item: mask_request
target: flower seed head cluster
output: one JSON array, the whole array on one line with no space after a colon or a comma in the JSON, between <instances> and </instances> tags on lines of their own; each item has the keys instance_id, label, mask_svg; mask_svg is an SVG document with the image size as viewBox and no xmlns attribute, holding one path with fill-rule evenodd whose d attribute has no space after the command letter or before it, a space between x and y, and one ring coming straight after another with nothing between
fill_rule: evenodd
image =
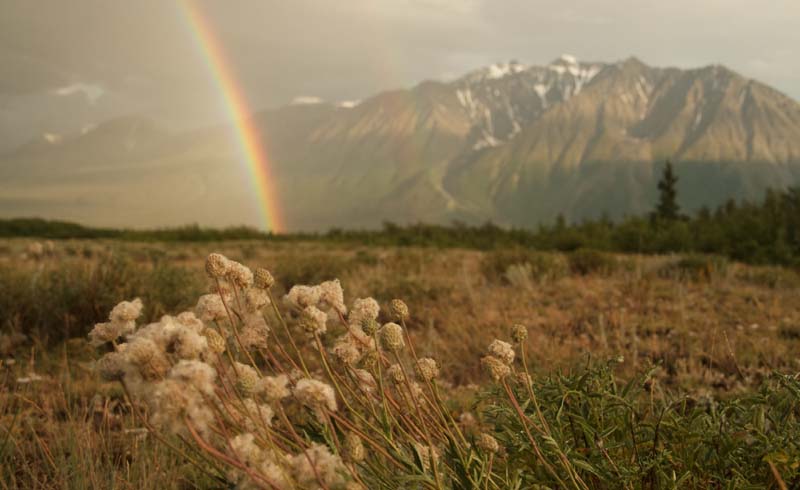
<instances>
[{"instance_id":1,"label":"flower seed head cluster","mask_svg":"<svg viewBox=\"0 0 800 490\"><path fill-rule=\"evenodd\" d=\"M439 452L437 448L426 445L423 445L419 443L415 443L415 447L414 448L419 458L422 463L424 471L429 472L431 469L431 457L433 460L434 465L438 465L439 456Z\"/></svg>"},{"instance_id":2,"label":"flower seed head cluster","mask_svg":"<svg viewBox=\"0 0 800 490\"><path fill-rule=\"evenodd\" d=\"M325 311L333 310L343 315L347 313L347 309L344 302L344 294L339 279L335 279L333 280L324 282L319 285L319 308Z\"/></svg>"},{"instance_id":3,"label":"flower seed head cluster","mask_svg":"<svg viewBox=\"0 0 800 490\"><path fill-rule=\"evenodd\" d=\"M264 268L257 268L254 273L254 283L255 287L264 290L268 290L274 285L275 281L270 271Z\"/></svg>"},{"instance_id":4,"label":"flower seed head cluster","mask_svg":"<svg viewBox=\"0 0 800 490\"><path fill-rule=\"evenodd\" d=\"M258 312L264 307L270 305L270 298L268 293L266 290L255 287L247 289L245 293L245 300L247 308L249 312Z\"/></svg>"},{"instance_id":5,"label":"flower seed head cluster","mask_svg":"<svg viewBox=\"0 0 800 490\"><path fill-rule=\"evenodd\" d=\"M364 460L365 456L365 449L361 438L356 433L350 432L345 435L345 447L348 460L356 463Z\"/></svg>"},{"instance_id":6,"label":"flower seed head cluster","mask_svg":"<svg viewBox=\"0 0 800 490\"><path fill-rule=\"evenodd\" d=\"M332 353L337 360L346 366L354 366L361 360L362 355L361 351L348 333L337 340L331 350Z\"/></svg>"},{"instance_id":7,"label":"flower seed head cluster","mask_svg":"<svg viewBox=\"0 0 800 490\"><path fill-rule=\"evenodd\" d=\"M364 320L361 327L363 332L368 336L373 336L380 328L380 324L376 320L368 319Z\"/></svg>"},{"instance_id":8,"label":"flower seed head cluster","mask_svg":"<svg viewBox=\"0 0 800 490\"><path fill-rule=\"evenodd\" d=\"M509 366L498 358L491 356L486 356L481 359L481 363L494 381L499 382L510 374L511 371Z\"/></svg>"},{"instance_id":9,"label":"flower seed head cluster","mask_svg":"<svg viewBox=\"0 0 800 490\"><path fill-rule=\"evenodd\" d=\"M113 308L109 315L109 322L101 323L96 324L89 334L89 338L92 345L96 346L100 346L108 342L112 342L134 331L136 327L135 321L141 314L143 307L142 301L138 298L131 301L122 301Z\"/></svg>"},{"instance_id":10,"label":"flower seed head cluster","mask_svg":"<svg viewBox=\"0 0 800 490\"><path fill-rule=\"evenodd\" d=\"M500 447L499 444L495 438L489 434L485 433L481 433L478 437L476 443L477 447L484 451L488 453L497 453Z\"/></svg>"},{"instance_id":11,"label":"flower seed head cluster","mask_svg":"<svg viewBox=\"0 0 800 490\"><path fill-rule=\"evenodd\" d=\"M319 288L305 285L296 285L291 288L289 292L284 298L284 302L288 305L298 310L301 310L310 306L315 306L319 303L320 295Z\"/></svg>"},{"instance_id":12,"label":"flower seed head cluster","mask_svg":"<svg viewBox=\"0 0 800 490\"><path fill-rule=\"evenodd\" d=\"M235 364L235 371L237 376L236 381L236 388L242 395L247 396L253 393L259 380L259 376L255 369L248 365L237 362Z\"/></svg>"},{"instance_id":13,"label":"flower seed head cluster","mask_svg":"<svg viewBox=\"0 0 800 490\"><path fill-rule=\"evenodd\" d=\"M331 386L320 381L305 378L298 381L293 391L295 398L304 405L312 409L320 420L325 420L325 411L337 411L337 403L334 390Z\"/></svg>"},{"instance_id":14,"label":"flower seed head cluster","mask_svg":"<svg viewBox=\"0 0 800 490\"><path fill-rule=\"evenodd\" d=\"M267 342L270 331L269 327L264 319L261 314L251 314L244 318L244 326L238 336L243 348L247 350L258 349L266 349L268 344Z\"/></svg>"},{"instance_id":15,"label":"flower seed head cluster","mask_svg":"<svg viewBox=\"0 0 800 490\"><path fill-rule=\"evenodd\" d=\"M489 344L489 353L504 362L505 364L510 365L513 363L515 356L514 348L509 343L496 339Z\"/></svg>"},{"instance_id":16,"label":"flower seed head cluster","mask_svg":"<svg viewBox=\"0 0 800 490\"><path fill-rule=\"evenodd\" d=\"M359 388L365 393L372 393L377 389L377 384L374 378L370 372L366 370L362 369L355 369L351 371L358 384Z\"/></svg>"},{"instance_id":17,"label":"flower seed head cluster","mask_svg":"<svg viewBox=\"0 0 800 490\"><path fill-rule=\"evenodd\" d=\"M116 341L120 337L132 332L135 328L135 322L111 322L99 323L95 325L91 332L89 334L91 344L95 346L100 346L108 342Z\"/></svg>"},{"instance_id":18,"label":"flower seed head cluster","mask_svg":"<svg viewBox=\"0 0 800 490\"><path fill-rule=\"evenodd\" d=\"M521 324L516 324L512 326L512 330L511 335L513 340L518 343L524 343L528 336L528 331L526 326Z\"/></svg>"},{"instance_id":19,"label":"flower seed head cluster","mask_svg":"<svg viewBox=\"0 0 800 490\"><path fill-rule=\"evenodd\" d=\"M225 277L229 268L229 260L224 255L217 253L210 253L206 260L206 274L213 279L221 279Z\"/></svg>"},{"instance_id":20,"label":"flower seed head cluster","mask_svg":"<svg viewBox=\"0 0 800 490\"><path fill-rule=\"evenodd\" d=\"M320 335L326 332L327 326L327 314L320 310L314 306L307 306L303 311L301 316L300 323L305 332L313 336L316 335Z\"/></svg>"},{"instance_id":21,"label":"flower seed head cluster","mask_svg":"<svg viewBox=\"0 0 800 490\"><path fill-rule=\"evenodd\" d=\"M293 456L291 461L292 475L298 483L300 488L319 488L318 476L327 488L338 488L344 485L343 475L346 469L340 457L332 454L327 446L315 443L305 452Z\"/></svg>"},{"instance_id":22,"label":"flower seed head cluster","mask_svg":"<svg viewBox=\"0 0 800 490\"><path fill-rule=\"evenodd\" d=\"M204 322L213 321L220 321L227 318L227 312L221 296L216 293L203 295L199 298L195 308L196 315Z\"/></svg>"},{"instance_id":23,"label":"flower seed head cluster","mask_svg":"<svg viewBox=\"0 0 800 490\"><path fill-rule=\"evenodd\" d=\"M153 384L143 396L148 400L152 415L151 421L154 426L170 433L183 434L188 437L187 421L194 430L202 435L206 436L215 417L212 408L206 403L202 394L190 386L185 385L181 380L173 379L167 379Z\"/></svg>"},{"instance_id":24,"label":"flower seed head cluster","mask_svg":"<svg viewBox=\"0 0 800 490\"><path fill-rule=\"evenodd\" d=\"M255 392L262 394L270 402L277 402L291 395L288 386L289 380L286 374L281 374L276 376L266 376L259 379L256 385Z\"/></svg>"},{"instance_id":25,"label":"flower seed head cluster","mask_svg":"<svg viewBox=\"0 0 800 490\"><path fill-rule=\"evenodd\" d=\"M395 352L401 350L405 345L403 334L403 330L401 326L395 323L389 323L382 326L379 332L382 345L387 349Z\"/></svg>"},{"instance_id":26,"label":"flower seed head cluster","mask_svg":"<svg viewBox=\"0 0 800 490\"><path fill-rule=\"evenodd\" d=\"M217 331L212 328L207 327L203 331L203 336L205 336L207 344L211 352L218 354L225 352L226 348L226 341Z\"/></svg>"},{"instance_id":27,"label":"flower seed head cluster","mask_svg":"<svg viewBox=\"0 0 800 490\"><path fill-rule=\"evenodd\" d=\"M255 471L270 483L270 488L274 487L278 490L288 490L294 487L288 468L291 464L291 458L281 453L262 450L257 444L253 433L246 432L237 435L228 441L228 446L232 449L236 459ZM236 484L236 488L243 490L252 490L264 488L264 482L260 478L256 481L246 472L237 469L229 471L228 478Z\"/></svg>"},{"instance_id":28,"label":"flower seed head cluster","mask_svg":"<svg viewBox=\"0 0 800 490\"><path fill-rule=\"evenodd\" d=\"M367 321L371 320L376 321L380 311L380 307L377 301L372 298L359 298L355 300L348 316L348 323L351 325L364 326Z\"/></svg>"},{"instance_id":29,"label":"flower seed head cluster","mask_svg":"<svg viewBox=\"0 0 800 490\"><path fill-rule=\"evenodd\" d=\"M236 416L240 422L247 430L257 432L261 430L265 427L271 427L275 414L271 406L267 404L259 404L254 400L250 398L244 400L244 405L243 409L237 411Z\"/></svg>"},{"instance_id":30,"label":"flower seed head cluster","mask_svg":"<svg viewBox=\"0 0 800 490\"><path fill-rule=\"evenodd\" d=\"M200 361L192 360L181 360L169 370L168 379L180 381L182 385L193 388L200 393L207 395L213 394L216 377L216 370L208 364Z\"/></svg>"},{"instance_id":31,"label":"flower seed head cluster","mask_svg":"<svg viewBox=\"0 0 800 490\"><path fill-rule=\"evenodd\" d=\"M393 317L398 321L407 319L409 315L409 311L408 307L405 302L399 299L393 299L390 304L390 311Z\"/></svg>"},{"instance_id":32,"label":"flower seed head cluster","mask_svg":"<svg viewBox=\"0 0 800 490\"><path fill-rule=\"evenodd\" d=\"M416 364L416 372L420 379L426 381L430 381L436 378L439 374L439 367L437 363L434 359L428 358L419 358Z\"/></svg>"},{"instance_id":33,"label":"flower seed head cluster","mask_svg":"<svg viewBox=\"0 0 800 490\"><path fill-rule=\"evenodd\" d=\"M141 299L137 298L132 301L123 301L116 305L111 311L109 318L112 322L128 322L137 320L142 313L143 305Z\"/></svg>"},{"instance_id":34,"label":"flower seed head cluster","mask_svg":"<svg viewBox=\"0 0 800 490\"><path fill-rule=\"evenodd\" d=\"M125 364L124 357L121 353L115 352L111 352L106 354L97 361L96 366L96 370L105 381L115 381L123 379L125 372Z\"/></svg>"},{"instance_id":35,"label":"flower seed head cluster","mask_svg":"<svg viewBox=\"0 0 800 490\"><path fill-rule=\"evenodd\" d=\"M405 380L405 376L402 367L398 364L393 364L388 368L387 373L388 377L396 384L402 384Z\"/></svg>"},{"instance_id":36,"label":"flower seed head cluster","mask_svg":"<svg viewBox=\"0 0 800 490\"><path fill-rule=\"evenodd\" d=\"M243 289L248 288L253 285L254 279L252 271L242 264L234 261L229 261L228 269L226 272L226 278L233 284Z\"/></svg>"},{"instance_id":37,"label":"flower seed head cluster","mask_svg":"<svg viewBox=\"0 0 800 490\"><path fill-rule=\"evenodd\" d=\"M170 366L169 362L164 352L155 341L150 338L142 336L133 338L128 344L123 344L125 347L122 351L126 359L138 372L143 379L152 381L159 380L164 378Z\"/></svg>"}]
</instances>

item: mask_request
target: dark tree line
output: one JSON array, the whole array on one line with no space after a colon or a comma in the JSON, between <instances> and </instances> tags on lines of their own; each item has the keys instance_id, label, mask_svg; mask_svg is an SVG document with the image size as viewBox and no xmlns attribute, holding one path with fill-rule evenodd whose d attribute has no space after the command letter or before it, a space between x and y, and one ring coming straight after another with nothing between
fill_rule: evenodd
<instances>
[{"instance_id":1,"label":"dark tree line","mask_svg":"<svg viewBox=\"0 0 800 490\"><path fill-rule=\"evenodd\" d=\"M767 191L761 202L751 202L730 200L715 209L704 208L691 215L681 213L676 185L679 179L668 162L658 186L659 200L650 216L628 217L616 222L605 218L572 223L560 218L552 225L543 225L534 230L505 228L489 223L477 227L458 222L448 226L423 224L401 225L386 222L381 230L353 230L333 229L324 233L300 233L275 235L244 227L221 229L211 229L192 226L154 230L123 230L90 228L70 223L34 219L0 220L0 237L26 236L44 238L111 238L135 241L202 241L249 240L265 242L297 240L310 240L365 245L453 247L487 249L518 246L548 250L570 251L583 248L626 253L700 253L721 255L743 262L800 266L800 188Z\"/></svg>"}]
</instances>

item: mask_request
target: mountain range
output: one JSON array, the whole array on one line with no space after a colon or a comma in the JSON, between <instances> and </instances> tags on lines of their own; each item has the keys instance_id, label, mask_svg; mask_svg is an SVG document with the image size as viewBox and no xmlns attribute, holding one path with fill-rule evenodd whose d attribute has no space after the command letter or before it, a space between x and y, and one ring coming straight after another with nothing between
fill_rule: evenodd
<instances>
[{"instance_id":1,"label":"mountain range","mask_svg":"<svg viewBox=\"0 0 800 490\"><path fill-rule=\"evenodd\" d=\"M689 69L651 67L634 58L612 63L583 62L565 54L546 66L525 66L517 62L497 63L448 82L425 81L410 89L386 91L356 103L329 103L306 96L287 106L253 114L252 119L269 155L270 170L284 219L289 230L316 230L334 227L378 227L383 221L444 223L457 220L475 224L489 220L502 225L529 227L552 221L559 213L571 221L606 215L613 218L650 211L656 199L656 184L665 160L673 161L679 179L678 198L685 211L719 204L729 199L758 199L767 187L782 188L800 183L800 104L777 90L718 65ZM261 226L256 200L234 128L224 125L183 132L171 132L145 118L132 116L108 121L75 135L47 135L0 155L0 215L67 219L94 225L148 227L195 223L212 226L239 224Z\"/></svg>"}]
</instances>

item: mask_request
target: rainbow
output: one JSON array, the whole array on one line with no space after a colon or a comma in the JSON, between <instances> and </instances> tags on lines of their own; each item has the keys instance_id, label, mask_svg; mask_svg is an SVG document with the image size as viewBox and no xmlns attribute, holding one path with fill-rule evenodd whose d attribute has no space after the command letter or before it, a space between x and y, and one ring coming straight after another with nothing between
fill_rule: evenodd
<instances>
[{"instance_id":1,"label":"rainbow","mask_svg":"<svg viewBox=\"0 0 800 490\"><path fill-rule=\"evenodd\" d=\"M225 105L235 126L238 139L242 149L244 161L252 178L251 180L258 200L262 223L269 231L280 232L285 230L283 217L266 149L250 113L244 92L237 82L234 71L227 61L226 54L216 34L200 9L193 0L182 0L181 3L188 19L192 32L204 55L205 59L219 89L223 96Z\"/></svg>"}]
</instances>

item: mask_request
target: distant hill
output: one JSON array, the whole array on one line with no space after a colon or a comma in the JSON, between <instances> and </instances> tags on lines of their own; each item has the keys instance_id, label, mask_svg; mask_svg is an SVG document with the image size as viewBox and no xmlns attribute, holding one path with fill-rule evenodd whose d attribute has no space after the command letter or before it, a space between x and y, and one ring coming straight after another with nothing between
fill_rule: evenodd
<instances>
[{"instance_id":1,"label":"distant hill","mask_svg":"<svg viewBox=\"0 0 800 490\"><path fill-rule=\"evenodd\" d=\"M255 120L266 145L289 227L296 230L378 226L384 220L399 222L487 221L524 227L552 221L559 213L574 220L606 214L612 218L649 211L655 201L655 183L665 158L674 161L679 178L679 197L685 210L717 205L730 198L760 199L766 187L784 188L800 182L800 104L780 92L718 65L689 70L651 67L634 58L614 63L585 63L564 55L547 66L526 66L513 62L489 66L450 82L426 81L410 89L383 92L356 104L331 104L308 98L277 110L256 114ZM235 224L260 225L251 188L233 129L223 126L178 134L165 131L146 119L131 117L102 124L82 135L38 140L0 156L0 215L60 218L101 226L152 227L196 222L210 227Z\"/></svg>"}]
</instances>

